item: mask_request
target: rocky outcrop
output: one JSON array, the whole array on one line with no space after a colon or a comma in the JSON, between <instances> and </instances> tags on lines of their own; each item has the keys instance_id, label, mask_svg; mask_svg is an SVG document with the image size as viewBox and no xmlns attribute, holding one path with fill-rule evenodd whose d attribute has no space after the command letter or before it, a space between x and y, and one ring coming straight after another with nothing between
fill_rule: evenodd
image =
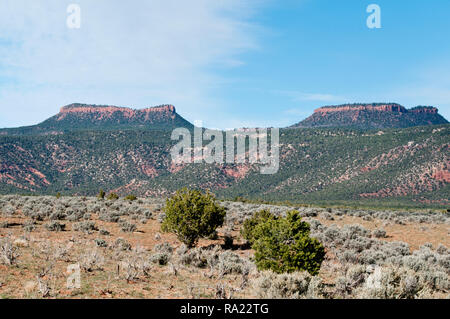
<instances>
[{"instance_id":1,"label":"rocky outcrop","mask_svg":"<svg viewBox=\"0 0 450 319\"><path fill-rule=\"evenodd\" d=\"M359 111L366 111L389 112L394 112L405 113L409 111L402 106L398 104L358 104L352 105L327 106L315 110L314 113L322 113L341 112L350 111L354 112Z\"/></svg>"},{"instance_id":2,"label":"rocky outcrop","mask_svg":"<svg viewBox=\"0 0 450 319\"><path fill-rule=\"evenodd\" d=\"M417 106L417 107L410 109L409 112L414 113L421 113L434 114L438 114L438 109L434 107L430 106Z\"/></svg>"},{"instance_id":3,"label":"rocky outcrop","mask_svg":"<svg viewBox=\"0 0 450 319\"><path fill-rule=\"evenodd\" d=\"M126 107L122 107L106 105L95 105L74 103L61 108L59 113L43 122L33 126L0 130L0 134L5 135L32 135L36 134L55 135L63 132L83 129L98 129L139 128L165 130L171 130L177 127L184 127L191 128L193 125L180 116L173 105L163 105L141 109L134 109Z\"/></svg>"},{"instance_id":4,"label":"rocky outcrop","mask_svg":"<svg viewBox=\"0 0 450 319\"><path fill-rule=\"evenodd\" d=\"M75 115L92 115L97 116L97 119L100 120L107 118L111 118L115 114L119 114L126 118L130 119L135 118L141 118L143 115L147 120L153 115L158 114L161 116L166 116L173 119L176 115L176 111L174 105L165 105L153 107L137 110L125 107L109 106L86 105L80 104L71 104L61 108L57 119L58 121L62 120L70 114Z\"/></svg>"},{"instance_id":5,"label":"rocky outcrop","mask_svg":"<svg viewBox=\"0 0 450 319\"><path fill-rule=\"evenodd\" d=\"M374 103L370 104L348 104L333 106L326 106L316 109L310 117L292 127L354 127L364 129L401 128L424 125L447 124L447 120L438 114L438 109L430 106L418 106L412 109L408 109L396 103Z\"/></svg>"}]
</instances>

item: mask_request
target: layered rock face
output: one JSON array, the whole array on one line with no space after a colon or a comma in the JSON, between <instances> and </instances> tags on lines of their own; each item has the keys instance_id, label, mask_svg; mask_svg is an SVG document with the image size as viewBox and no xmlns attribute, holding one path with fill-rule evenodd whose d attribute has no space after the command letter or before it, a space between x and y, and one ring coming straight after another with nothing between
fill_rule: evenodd
<instances>
[{"instance_id":1,"label":"layered rock face","mask_svg":"<svg viewBox=\"0 0 450 319\"><path fill-rule=\"evenodd\" d=\"M360 111L369 111L392 112L397 112L404 113L408 112L407 109L400 105L396 104L363 104L359 105L350 105L328 106L322 107L314 111L314 113L325 113L338 112L351 111L355 112Z\"/></svg>"},{"instance_id":2,"label":"layered rock face","mask_svg":"<svg viewBox=\"0 0 450 319\"><path fill-rule=\"evenodd\" d=\"M33 126L0 130L0 135L22 135L45 134L58 134L64 131L70 131L84 129L123 129L136 128L166 130L171 130L177 127L184 127L191 128L192 124L176 113L176 108L172 105L163 105L141 109L134 109L126 107L122 107L106 105L95 105L74 103L61 108L59 113L43 122Z\"/></svg>"},{"instance_id":3,"label":"layered rock face","mask_svg":"<svg viewBox=\"0 0 450 319\"><path fill-rule=\"evenodd\" d=\"M176 111L174 105L165 105L137 110L125 107L109 106L86 105L82 104L70 104L72 105L65 106L61 108L57 118L58 121L64 120L66 117L71 115L81 117L90 117L94 120L100 121L113 118L119 116L124 119L135 120L152 121L156 119L163 119L161 118L174 119L176 116Z\"/></svg>"},{"instance_id":4,"label":"layered rock face","mask_svg":"<svg viewBox=\"0 0 450 319\"><path fill-rule=\"evenodd\" d=\"M445 124L449 122L439 114L437 108L429 106L418 106L412 109L408 109L396 103L374 103L370 104L349 104L333 106L327 106L316 109L310 117L292 127L354 127L364 129L397 128L425 125Z\"/></svg>"}]
</instances>

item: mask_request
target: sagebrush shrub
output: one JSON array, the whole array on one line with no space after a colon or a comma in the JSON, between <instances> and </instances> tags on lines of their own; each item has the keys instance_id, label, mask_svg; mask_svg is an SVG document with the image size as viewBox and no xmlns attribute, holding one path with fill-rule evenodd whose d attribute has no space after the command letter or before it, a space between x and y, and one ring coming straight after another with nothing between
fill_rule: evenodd
<instances>
[{"instance_id":1,"label":"sagebrush shrub","mask_svg":"<svg viewBox=\"0 0 450 319\"><path fill-rule=\"evenodd\" d=\"M76 231L80 231L85 233L90 234L94 231L97 231L98 229L96 226L95 222L89 221L85 221L77 223L76 222L73 226L73 229Z\"/></svg>"},{"instance_id":2,"label":"sagebrush shrub","mask_svg":"<svg viewBox=\"0 0 450 319\"><path fill-rule=\"evenodd\" d=\"M122 232L133 232L137 230L137 226L134 224L130 223L126 221L125 221L120 224Z\"/></svg>"},{"instance_id":3,"label":"sagebrush shrub","mask_svg":"<svg viewBox=\"0 0 450 319\"><path fill-rule=\"evenodd\" d=\"M99 231L100 235L102 235L106 236L110 235L110 232L108 230L104 229L100 229Z\"/></svg>"},{"instance_id":4,"label":"sagebrush shrub","mask_svg":"<svg viewBox=\"0 0 450 319\"><path fill-rule=\"evenodd\" d=\"M54 232L64 231L66 226L65 224L62 224L56 221L53 221L45 225L46 229L50 231L56 231Z\"/></svg>"},{"instance_id":5,"label":"sagebrush shrub","mask_svg":"<svg viewBox=\"0 0 450 319\"><path fill-rule=\"evenodd\" d=\"M86 249L85 252L80 255L80 264L81 268L87 272L91 272L95 270L102 270L102 266L104 265L105 259L103 255L101 254L99 250L95 249Z\"/></svg>"},{"instance_id":6,"label":"sagebrush shrub","mask_svg":"<svg viewBox=\"0 0 450 319\"><path fill-rule=\"evenodd\" d=\"M374 237L379 238L386 238L386 231L382 229L375 229L372 233Z\"/></svg>"},{"instance_id":7,"label":"sagebrush shrub","mask_svg":"<svg viewBox=\"0 0 450 319\"><path fill-rule=\"evenodd\" d=\"M217 228L223 225L226 212L224 208L215 203L215 198L210 194L204 194L197 190L181 189L175 195L168 199L164 208L164 212L166 216L162 224L162 230L166 232L171 232L175 233L180 241L184 243L189 247L193 247L197 242L199 238L210 236Z\"/></svg>"},{"instance_id":8,"label":"sagebrush shrub","mask_svg":"<svg viewBox=\"0 0 450 319\"><path fill-rule=\"evenodd\" d=\"M123 251L131 250L131 244L123 238L119 238L121 237L117 238L115 242L114 243L113 248Z\"/></svg>"},{"instance_id":9,"label":"sagebrush shrub","mask_svg":"<svg viewBox=\"0 0 450 319\"><path fill-rule=\"evenodd\" d=\"M31 231L35 230L36 226L36 222L33 220L28 220L24 222L22 228L23 226L23 229L27 232L33 232Z\"/></svg>"},{"instance_id":10,"label":"sagebrush shrub","mask_svg":"<svg viewBox=\"0 0 450 319\"><path fill-rule=\"evenodd\" d=\"M202 268L206 267L208 263L208 254L207 250L198 247L191 249L187 249L189 248L185 245L181 245L176 251L176 253L178 257L180 263L184 265L191 265L195 267Z\"/></svg>"},{"instance_id":11,"label":"sagebrush shrub","mask_svg":"<svg viewBox=\"0 0 450 319\"><path fill-rule=\"evenodd\" d=\"M4 237L6 238L0 238L0 262L3 264L8 266L15 265L19 256L18 248L14 246L9 237Z\"/></svg>"},{"instance_id":12,"label":"sagebrush shrub","mask_svg":"<svg viewBox=\"0 0 450 319\"><path fill-rule=\"evenodd\" d=\"M158 263L160 265L166 265L172 257L173 249L169 243L165 242L155 246L153 250L154 250L154 254L151 255L150 260L150 261L154 263Z\"/></svg>"},{"instance_id":13,"label":"sagebrush shrub","mask_svg":"<svg viewBox=\"0 0 450 319\"><path fill-rule=\"evenodd\" d=\"M268 271L260 273L259 277L254 280L253 283L254 291L259 298L268 299L288 299L311 298L318 298L322 297L322 284L320 278L311 276L308 272L296 272L288 274L278 274Z\"/></svg>"},{"instance_id":14,"label":"sagebrush shrub","mask_svg":"<svg viewBox=\"0 0 450 319\"><path fill-rule=\"evenodd\" d=\"M355 291L356 298L383 299L409 299L416 298L420 292L424 289L424 283L419 274L406 268L390 267L385 267L374 270L366 279L365 283Z\"/></svg>"},{"instance_id":15,"label":"sagebrush shrub","mask_svg":"<svg viewBox=\"0 0 450 319\"><path fill-rule=\"evenodd\" d=\"M106 241L102 239L98 238L94 240L95 243L97 247L107 247L108 245Z\"/></svg>"},{"instance_id":16,"label":"sagebrush shrub","mask_svg":"<svg viewBox=\"0 0 450 319\"><path fill-rule=\"evenodd\" d=\"M219 273L219 277L222 277L227 274L233 274L231 273L246 275L250 272L251 266L247 260L243 259L238 255L234 253L229 251L225 251L218 256L217 266Z\"/></svg>"}]
</instances>

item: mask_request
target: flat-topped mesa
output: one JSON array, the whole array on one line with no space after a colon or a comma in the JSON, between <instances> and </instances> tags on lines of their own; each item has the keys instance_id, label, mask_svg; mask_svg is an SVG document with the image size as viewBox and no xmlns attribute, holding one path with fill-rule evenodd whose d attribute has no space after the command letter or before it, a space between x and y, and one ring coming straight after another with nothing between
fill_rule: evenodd
<instances>
[{"instance_id":1,"label":"flat-topped mesa","mask_svg":"<svg viewBox=\"0 0 450 319\"><path fill-rule=\"evenodd\" d=\"M175 128L182 127L190 129L193 125L177 113L175 108L172 104L167 104L139 109L107 105L84 104L80 103L73 103L60 108L60 112L44 121L35 125L9 130L6 134L28 135L35 134L61 134L68 131L87 130L120 130L124 129L129 130L135 129L144 130L172 130ZM0 134L4 134L5 130L0 130Z\"/></svg>"},{"instance_id":2,"label":"flat-topped mesa","mask_svg":"<svg viewBox=\"0 0 450 319\"><path fill-rule=\"evenodd\" d=\"M353 104L347 104L332 106L326 106L316 109L313 114L304 120L292 126L295 127L353 127L365 129L398 128L414 126L444 124L448 123L447 120L440 115L437 108L430 106L419 106L409 109L407 109L401 105L396 103L357 103Z\"/></svg>"},{"instance_id":3,"label":"flat-topped mesa","mask_svg":"<svg viewBox=\"0 0 450 319\"><path fill-rule=\"evenodd\" d=\"M170 104L166 104L140 109L110 105L101 105L74 103L61 107L60 112L41 123L29 128L28 131L43 133L53 131L60 131L95 129L126 129L139 128L165 130L172 129L175 127L184 127L191 128L192 124L187 121L177 113L174 106Z\"/></svg>"},{"instance_id":4,"label":"flat-topped mesa","mask_svg":"<svg viewBox=\"0 0 450 319\"><path fill-rule=\"evenodd\" d=\"M388 104L348 104L332 106L326 106L316 109L313 113L329 113L333 112L354 111L373 111L390 112L394 112L405 113L409 111L402 106L398 104L394 103L390 103Z\"/></svg>"},{"instance_id":5,"label":"flat-topped mesa","mask_svg":"<svg viewBox=\"0 0 450 319\"><path fill-rule=\"evenodd\" d=\"M413 108L412 108L408 110L409 112L416 113L421 113L436 114L438 113L438 109L436 107L428 106L418 106Z\"/></svg>"},{"instance_id":6,"label":"flat-topped mesa","mask_svg":"<svg viewBox=\"0 0 450 319\"><path fill-rule=\"evenodd\" d=\"M114 114L119 114L125 118L131 119L132 118L139 118L143 116L146 120L151 114L159 113L162 117L165 115L173 119L176 115L176 111L174 106L169 104L152 107L141 109L134 109L126 107L122 107L105 105L93 105L74 103L61 108L57 120L59 121L65 119L69 114L76 115L93 115L99 120L111 117Z\"/></svg>"}]
</instances>

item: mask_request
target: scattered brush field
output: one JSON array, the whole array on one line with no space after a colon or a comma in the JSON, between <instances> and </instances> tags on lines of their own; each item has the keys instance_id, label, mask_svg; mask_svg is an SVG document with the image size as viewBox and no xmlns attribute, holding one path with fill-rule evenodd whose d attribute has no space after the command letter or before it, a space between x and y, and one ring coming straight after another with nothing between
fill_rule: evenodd
<instances>
[{"instance_id":1,"label":"scattered brush field","mask_svg":"<svg viewBox=\"0 0 450 319\"><path fill-rule=\"evenodd\" d=\"M262 209L267 209L278 215L283 215L293 207L221 202L227 209L226 221L214 237L201 240L196 248L188 249L173 234L161 232L160 226L165 217L163 212L164 200L145 198L134 200L107 200L90 197L30 197L10 195L0 197L0 298L450 298L450 214L441 212L418 212L347 210L302 207L296 208L311 226L311 236L316 238L326 247L326 258L317 277L304 272L285 274L258 271L252 260L253 252L239 234L243 221ZM80 288L68 287L68 278L72 278L74 266L80 270Z\"/></svg>"}]
</instances>

